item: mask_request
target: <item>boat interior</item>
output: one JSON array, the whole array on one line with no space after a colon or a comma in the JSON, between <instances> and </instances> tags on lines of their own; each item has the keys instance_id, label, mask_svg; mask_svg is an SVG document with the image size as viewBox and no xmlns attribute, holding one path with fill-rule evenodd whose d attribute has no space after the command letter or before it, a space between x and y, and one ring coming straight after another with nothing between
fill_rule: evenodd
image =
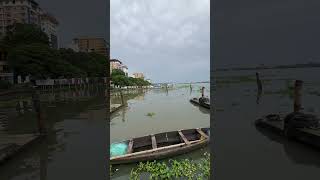
<instances>
[{"instance_id":1,"label":"boat interior","mask_svg":"<svg viewBox=\"0 0 320 180\"><path fill-rule=\"evenodd\" d=\"M190 142L197 140L208 138L210 135L210 129L208 128L202 128L200 129L192 129L177 131L162 133L136 138L133 139L128 141L128 149L127 153L133 153L138 152L155 149L160 147L164 147L177 144L183 143L190 144Z\"/></svg>"}]
</instances>

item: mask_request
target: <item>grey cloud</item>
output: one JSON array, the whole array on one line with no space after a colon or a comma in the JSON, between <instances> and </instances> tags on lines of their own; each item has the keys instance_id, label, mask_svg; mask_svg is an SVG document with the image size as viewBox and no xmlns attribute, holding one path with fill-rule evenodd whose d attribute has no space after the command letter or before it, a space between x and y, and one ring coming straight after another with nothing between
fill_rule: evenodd
<instances>
[{"instance_id":1,"label":"grey cloud","mask_svg":"<svg viewBox=\"0 0 320 180\"><path fill-rule=\"evenodd\" d=\"M138 71L143 72L150 78L155 81L194 81L209 80L210 49L210 11L209 0L177 0L173 1L167 0L111 0L111 15L110 20L111 32L110 36L111 40L111 58L118 58L128 65L130 72Z\"/></svg>"}]
</instances>

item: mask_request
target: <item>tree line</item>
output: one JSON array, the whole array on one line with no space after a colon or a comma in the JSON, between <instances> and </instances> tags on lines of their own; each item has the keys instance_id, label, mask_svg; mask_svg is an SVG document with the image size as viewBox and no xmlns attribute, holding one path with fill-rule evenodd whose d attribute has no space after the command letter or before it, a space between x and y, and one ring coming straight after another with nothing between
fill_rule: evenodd
<instances>
[{"instance_id":1,"label":"tree line","mask_svg":"<svg viewBox=\"0 0 320 180\"><path fill-rule=\"evenodd\" d=\"M76 52L71 49L67 49L63 48L59 49L54 49L50 47L49 39L47 35L37 26L29 24L15 24L13 29L9 31L0 43L1 48L7 52L8 54L7 58L10 69L14 72L15 76L19 75L23 77L30 75L32 80L33 79L62 78L100 77L107 77L107 57L93 52L89 53L81 52Z\"/></svg>"},{"instance_id":2,"label":"tree line","mask_svg":"<svg viewBox=\"0 0 320 180\"><path fill-rule=\"evenodd\" d=\"M114 69L111 74L111 80L114 85L122 87L127 86L147 86L152 84L141 78L139 78L127 77L123 71L118 69Z\"/></svg>"}]
</instances>

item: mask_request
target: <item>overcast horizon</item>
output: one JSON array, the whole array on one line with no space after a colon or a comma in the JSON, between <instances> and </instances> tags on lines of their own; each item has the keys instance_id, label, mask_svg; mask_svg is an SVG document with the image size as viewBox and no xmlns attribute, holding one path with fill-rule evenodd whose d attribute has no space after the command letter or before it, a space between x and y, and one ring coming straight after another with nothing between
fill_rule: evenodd
<instances>
[{"instance_id":1,"label":"overcast horizon","mask_svg":"<svg viewBox=\"0 0 320 180\"><path fill-rule=\"evenodd\" d=\"M111 0L110 5L111 14L110 17L110 36L111 58L118 59L128 66L129 74L136 72L143 72L145 76L155 82L183 82L208 81L210 77L210 0L178 0L174 1L164 0L156 0L152 1L144 0Z\"/></svg>"},{"instance_id":2,"label":"overcast horizon","mask_svg":"<svg viewBox=\"0 0 320 180\"><path fill-rule=\"evenodd\" d=\"M246 0L242 1L234 0L225 0L221 1L216 1L213 9L214 17L214 29L215 37L214 44L213 63L215 68L232 67L250 67L262 64L269 65L281 65L305 63L312 61L320 63L319 42L320 38L319 33L320 27L319 23L320 15L319 11L320 4L317 0L304 1L294 0L290 1L284 0L264 0L260 1Z\"/></svg>"}]
</instances>

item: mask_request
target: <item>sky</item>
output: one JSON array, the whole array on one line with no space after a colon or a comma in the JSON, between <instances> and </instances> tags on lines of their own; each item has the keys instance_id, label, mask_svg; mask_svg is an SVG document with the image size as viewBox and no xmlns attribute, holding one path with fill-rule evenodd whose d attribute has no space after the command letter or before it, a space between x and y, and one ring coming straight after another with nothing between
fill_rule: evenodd
<instances>
[{"instance_id":1,"label":"sky","mask_svg":"<svg viewBox=\"0 0 320 180\"><path fill-rule=\"evenodd\" d=\"M320 10L320 1L316 0L310 0L306 1L300 0L240 0L220 0L215 2L213 10L214 18L213 22L214 26L214 38L213 65L215 68L224 67L238 67L255 66L260 64L271 65L288 64L305 63L309 61L320 62Z\"/></svg>"},{"instance_id":2,"label":"sky","mask_svg":"<svg viewBox=\"0 0 320 180\"><path fill-rule=\"evenodd\" d=\"M129 74L136 72L142 72L148 78L155 82L184 82L207 81L210 77L210 0L115 0L111 0L110 5L110 34L111 58L119 59L128 66Z\"/></svg>"},{"instance_id":3,"label":"sky","mask_svg":"<svg viewBox=\"0 0 320 180\"><path fill-rule=\"evenodd\" d=\"M108 40L109 36L109 19L107 15L108 14L107 1L105 0L36 0L40 5L40 7L54 15L59 22L58 34L58 38L60 47L65 47L71 44L73 38L80 36L89 36L102 37Z\"/></svg>"}]
</instances>

